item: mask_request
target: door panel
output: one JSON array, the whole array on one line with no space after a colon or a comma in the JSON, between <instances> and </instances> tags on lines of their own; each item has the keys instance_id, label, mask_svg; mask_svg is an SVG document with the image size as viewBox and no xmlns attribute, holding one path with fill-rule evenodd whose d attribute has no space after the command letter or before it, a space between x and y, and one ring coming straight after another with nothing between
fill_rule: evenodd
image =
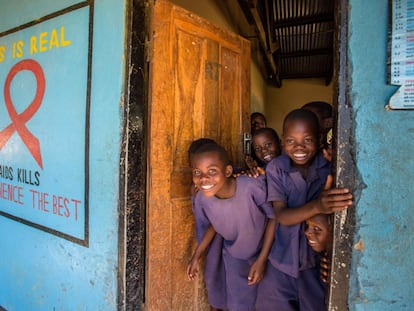
<instances>
[{"instance_id":1,"label":"door panel","mask_svg":"<svg viewBox=\"0 0 414 311\"><path fill-rule=\"evenodd\" d=\"M150 51L149 136L148 204L147 211L147 255L146 310L208 310L202 276L195 282L187 282L185 270L195 246L195 233L190 194L191 176L188 160L188 149L192 141L201 137L208 137L216 140L227 149L233 162L237 165L243 165L242 134L249 130L250 68L250 46L247 40L212 25L208 22L166 1L156 1L153 10Z\"/></svg>"}]
</instances>

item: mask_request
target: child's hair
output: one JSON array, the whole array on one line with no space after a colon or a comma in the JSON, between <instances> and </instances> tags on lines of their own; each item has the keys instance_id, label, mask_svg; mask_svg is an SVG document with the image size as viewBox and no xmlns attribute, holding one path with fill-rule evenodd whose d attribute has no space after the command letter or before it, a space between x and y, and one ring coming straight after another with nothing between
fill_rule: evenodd
<instances>
[{"instance_id":1,"label":"child's hair","mask_svg":"<svg viewBox=\"0 0 414 311\"><path fill-rule=\"evenodd\" d=\"M252 136L252 139L256 136L263 134L269 134L275 141L278 147L280 148L280 139L276 131L272 128L264 127L266 128L261 128L256 131L255 132Z\"/></svg>"},{"instance_id":2,"label":"child's hair","mask_svg":"<svg viewBox=\"0 0 414 311\"><path fill-rule=\"evenodd\" d=\"M320 217L325 218L327 225L328 232L331 233L333 232L333 215L331 214L317 214L310 218L316 217Z\"/></svg>"},{"instance_id":3,"label":"child's hair","mask_svg":"<svg viewBox=\"0 0 414 311\"><path fill-rule=\"evenodd\" d=\"M332 106L328 103L321 101L315 101L307 103L301 107L303 108L301 109L314 109L315 113L316 113L323 119L327 118L331 118L333 115L333 110Z\"/></svg>"},{"instance_id":4,"label":"child's hair","mask_svg":"<svg viewBox=\"0 0 414 311\"><path fill-rule=\"evenodd\" d=\"M190 145L188 152L189 160L191 157L191 156L195 154L195 151L203 145L206 144L216 144L216 143L213 139L207 138L200 138L198 139L193 141Z\"/></svg>"},{"instance_id":5,"label":"child's hair","mask_svg":"<svg viewBox=\"0 0 414 311\"><path fill-rule=\"evenodd\" d=\"M217 152L221 161L222 161L224 165L230 165L230 161L226 150L220 145L215 142L212 143L210 142L201 145L196 149L195 149L193 154L192 155L192 156L208 152Z\"/></svg>"},{"instance_id":6,"label":"child's hair","mask_svg":"<svg viewBox=\"0 0 414 311\"><path fill-rule=\"evenodd\" d=\"M310 122L311 125L317 136L319 137L320 131L319 121L317 115L311 111L301 108L290 111L288 114L287 114L283 122L283 132L285 132L285 128L287 123L291 121L297 120L301 120Z\"/></svg>"},{"instance_id":7,"label":"child's hair","mask_svg":"<svg viewBox=\"0 0 414 311\"><path fill-rule=\"evenodd\" d=\"M263 118L266 124L267 122L267 121L264 115L265 114L263 114L259 112L253 112L250 116L250 118L251 122L254 118L259 116Z\"/></svg>"}]
</instances>

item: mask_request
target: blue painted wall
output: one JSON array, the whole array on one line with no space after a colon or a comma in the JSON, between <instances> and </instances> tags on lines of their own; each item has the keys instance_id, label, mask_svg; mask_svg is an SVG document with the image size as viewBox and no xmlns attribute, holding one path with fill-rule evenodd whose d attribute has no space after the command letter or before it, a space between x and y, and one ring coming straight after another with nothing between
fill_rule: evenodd
<instances>
[{"instance_id":1,"label":"blue painted wall","mask_svg":"<svg viewBox=\"0 0 414 311\"><path fill-rule=\"evenodd\" d=\"M0 137L5 137L5 129L21 117L39 85L28 70L19 72L12 80L11 99L19 117L13 119L7 110L3 94L6 78L14 65L25 59L34 59L43 70L46 85L39 109L30 115L30 120L25 120L24 126L40 141L41 164L29 150L29 143L23 141L24 133L14 129L12 134L0 149L0 166L14 172L0 174L0 182L7 190L9 186L20 187L22 196L14 201L4 190L0 199L0 306L8 310L117 310L119 165L121 133L123 126L122 103L124 68L124 58L125 0L106 0L88 1L60 0L16 1L0 0L0 59ZM34 176L37 171L40 183L33 183L17 178L17 168L23 168ZM30 189L46 194L46 204L39 208L39 200L30 197ZM37 19L78 4L82 5L75 10L64 11L41 23L36 23ZM41 51L29 53L30 39L37 35L37 46ZM52 202L59 196L69 199L66 203L63 198L60 207ZM20 49L13 50L13 42L24 41ZM78 218L75 218L74 202L70 199L78 200ZM35 21L23 29L7 33L14 28ZM85 131L85 125L89 121L89 141ZM57 35L52 43L52 31L55 26ZM65 28L64 40L60 31L62 24ZM93 15L89 17L88 12L93 6ZM92 69L88 78L88 62ZM88 48L92 48L92 55L88 54ZM90 113L86 109L89 101Z\"/></svg>"},{"instance_id":2,"label":"blue painted wall","mask_svg":"<svg viewBox=\"0 0 414 311\"><path fill-rule=\"evenodd\" d=\"M355 247L352 254L350 294L349 299L350 310L370 310L374 311L385 310L414 310L414 270L411 265L414 258L414 190L414 111L386 111L384 108L396 88L386 84L388 0L374 0L364 1L350 0L349 23L349 47L351 102L354 110L357 169L361 177L360 182L366 185L358 199L356 213Z\"/></svg>"}]
</instances>

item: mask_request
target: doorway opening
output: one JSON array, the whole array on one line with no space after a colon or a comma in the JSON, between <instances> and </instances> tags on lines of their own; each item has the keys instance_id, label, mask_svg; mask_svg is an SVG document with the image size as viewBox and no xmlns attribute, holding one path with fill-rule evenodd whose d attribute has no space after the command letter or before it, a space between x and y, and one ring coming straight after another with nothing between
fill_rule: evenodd
<instances>
[{"instance_id":1,"label":"doorway opening","mask_svg":"<svg viewBox=\"0 0 414 311\"><path fill-rule=\"evenodd\" d=\"M251 48L250 67L250 110L242 112L242 122L237 125L245 128L245 120L251 112L259 111L265 114L269 125L280 134L283 118L291 110L300 107L309 101L323 101L332 104L335 113L334 138L334 163L337 186L348 186L353 179L352 156L348 146L352 117L347 105L346 74L347 0L319 0L314 2L285 0L262 1L234 0L230 1L212 0L201 1L185 0L171 0L172 4L191 12L187 17L198 20L199 16L222 29L236 34L250 41ZM154 308L174 309L176 305L186 306L195 310L204 310L206 301L193 301L177 287L184 275L179 271L168 271L166 277L164 267L185 266L185 256L177 258L172 240L176 238L181 239L182 230L187 232L192 226L183 220L189 217L188 203L182 189L186 189L182 181L189 176L185 169L177 169L155 176L146 152L151 152L152 137L146 131L153 116L147 113L153 103L146 101L157 88L161 99L164 88L175 89L168 79L169 70L164 71L165 79L152 88L145 73L151 74L151 58L145 62L129 62L134 66L128 91L139 100L145 98L144 103L129 115L137 144L128 149L132 158L140 152L138 161L141 166L124 173L129 176L135 176L126 189L140 188L139 199L135 201L127 194L126 211L124 227L137 227L126 234L126 256L119 259L125 263L126 271L122 271L120 279L127 274L125 286L120 292L120 298L127 310ZM334 238L330 282L336 286L329 288L328 310L347 310L348 274L351 236L348 223L352 223L352 215L340 214L334 216ZM132 20L131 57L141 59L148 57L148 32L141 32L136 29L145 29L150 23L147 19L153 17L151 9L139 1L133 1L134 11L145 12L145 16L134 15ZM180 128L166 143L173 147L167 151L180 163L185 163L186 149L174 141L175 134L184 139L191 138L189 133L184 132L185 136L181 135ZM148 197L153 178L171 178L171 183L165 184L168 189L168 197ZM181 32L178 42L188 51L197 52L198 41L191 36L191 30ZM203 112L189 110L189 105L171 110L160 111L161 115L168 111L174 119L180 114L198 114ZM218 114L204 117L210 120L199 126L211 129L209 134L216 135L218 128L213 125L218 119ZM169 229L154 224L162 213L171 213ZM147 240L149 235L155 236L158 244L166 247L159 250L164 256L156 255ZM214 42L208 50L209 57L221 59ZM197 79L197 68L189 68L177 74L179 78L194 73ZM149 210L165 201L174 209ZM215 96L216 81L210 79L209 95ZM155 124L174 124L174 120L168 119L155 120ZM156 292L165 279L164 294L156 298ZM173 26L185 30L190 24L184 21ZM190 242L180 241L188 252L193 249ZM171 59L184 60L187 56L175 53ZM195 296L203 297L201 285L195 289ZM187 225L174 227L179 217ZM153 262L148 277L148 260L150 256ZM281 50L282 40L286 41L287 50ZM227 60L234 60L234 53L228 53ZM140 202L138 206L128 205L128 202ZM238 149L230 146L231 152L236 154ZM231 43L227 45L232 52L235 45ZM161 127L157 127L158 135L163 135ZM218 67L220 61L208 62ZM192 133L199 131L198 127L192 127ZM147 185L139 184L146 177ZM169 12L165 11L165 18L170 17ZM163 40L170 42L168 34ZM338 171L339 158L342 167ZM163 184L164 179L154 181ZM173 214L184 210L185 214ZM165 28L169 29L170 24L165 23ZM232 134L233 130L221 132ZM231 136L220 138L225 141ZM179 95L179 88L173 91ZM231 72L230 79L236 77ZM210 73L206 77L215 77ZM162 262L167 258L169 262ZM157 285L152 287L151 282Z\"/></svg>"},{"instance_id":2,"label":"doorway opening","mask_svg":"<svg viewBox=\"0 0 414 311\"><path fill-rule=\"evenodd\" d=\"M173 3L199 15L250 40L251 44L251 87L250 112L264 112L268 122L268 126L274 128L280 135L283 118L290 110L301 107L305 103L313 101L322 101L331 104L334 112L333 143L334 147L333 164L336 186L341 187L351 187L354 179L354 161L349 143L352 135L352 112L347 103L347 22L348 0L317 0L313 1L285 0L258 1L240 0L226 1L214 0L199 2L188 0L172 0ZM347 310L349 268L354 215L352 211L335 213L333 217L333 238L330 284L336 284L328 289L328 310Z\"/></svg>"}]
</instances>

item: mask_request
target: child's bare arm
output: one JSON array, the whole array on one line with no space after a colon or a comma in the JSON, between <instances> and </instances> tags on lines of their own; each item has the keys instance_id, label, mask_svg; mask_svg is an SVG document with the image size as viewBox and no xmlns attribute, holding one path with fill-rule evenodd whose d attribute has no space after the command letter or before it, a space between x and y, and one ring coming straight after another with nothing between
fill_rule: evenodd
<instances>
[{"instance_id":1,"label":"child's bare arm","mask_svg":"<svg viewBox=\"0 0 414 311\"><path fill-rule=\"evenodd\" d=\"M297 224L317 214L329 214L343 210L352 205L352 195L347 188L332 188L333 177L329 175L322 192L318 198L298 207L292 208L287 208L287 203L282 201L273 201L272 203L275 211L276 217L281 224L286 225L292 225Z\"/></svg>"},{"instance_id":2,"label":"child's bare arm","mask_svg":"<svg viewBox=\"0 0 414 311\"><path fill-rule=\"evenodd\" d=\"M248 285L253 285L259 283L263 278L267 260L269 254L273 243L275 233L276 221L275 219L269 219L264 232L262 248L257 259L252 265L249 272L248 279Z\"/></svg>"},{"instance_id":3,"label":"child's bare arm","mask_svg":"<svg viewBox=\"0 0 414 311\"><path fill-rule=\"evenodd\" d=\"M187 272L187 276L189 280L194 280L198 273L199 263L200 260L205 251L210 244L214 237L216 233L215 230L211 224L208 229L206 231L201 242L197 247L188 265L186 272Z\"/></svg>"}]
</instances>

